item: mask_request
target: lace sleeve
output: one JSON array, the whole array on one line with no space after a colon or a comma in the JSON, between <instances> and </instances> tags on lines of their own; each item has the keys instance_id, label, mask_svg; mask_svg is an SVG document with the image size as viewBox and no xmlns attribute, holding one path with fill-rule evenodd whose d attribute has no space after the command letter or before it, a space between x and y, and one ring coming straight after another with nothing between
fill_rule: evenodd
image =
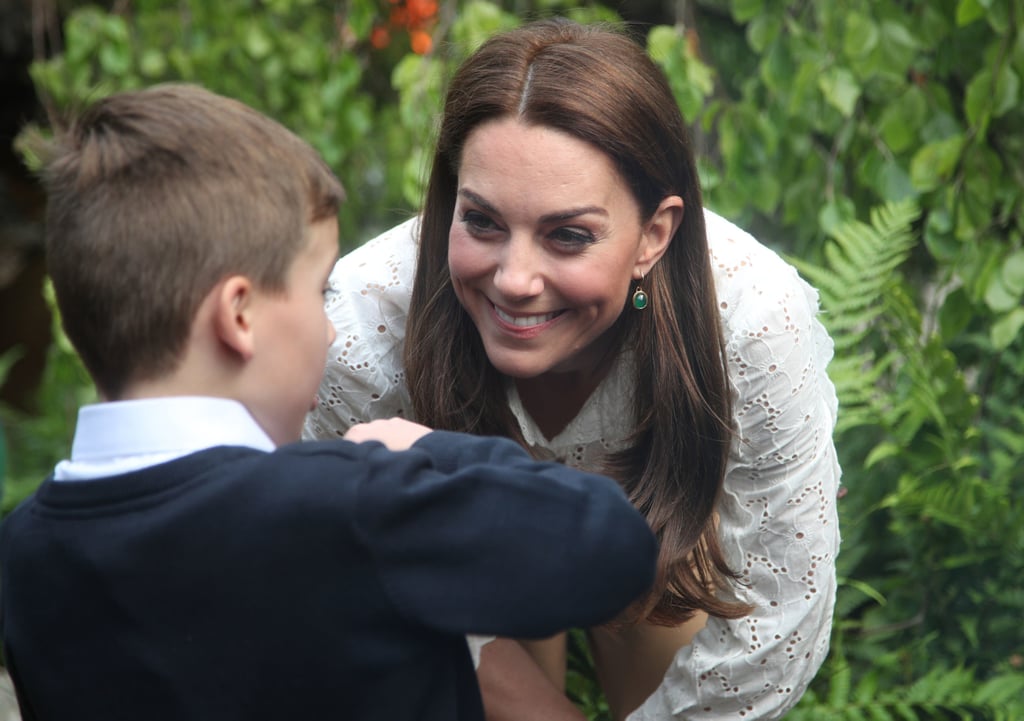
<instances>
[{"instance_id":1,"label":"lace sleeve","mask_svg":"<svg viewBox=\"0 0 1024 721\"><path fill-rule=\"evenodd\" d=\"M389 230L341 258L331 273L325 307L338 335L330 348L324 376L318 392L318 406L307 416L303 433L305 439L327 439L341 436L354 424L380 418L412 415L402 364L402 351L414 272L416 251L416 219L412 219Z\"/></svg>"},{"instance_id":2,"label":"lace sleeve","mask_svg":"<svg viewBox=\"0 0 1024 721\"><path fill-rule=\"evenodd\" d=\"M630 717L630 721L677 719L778 719L797 702L827 655L835 595L835 558L840 540L835 503L840 473L832 440L837 398L824 369L832 355L832 343L817 318L817 295L786 263L734 226L708 218L734 401L734 425L737 432L726 474L719 529L729 561L745 585L737 596L755 607L749 616L731 622L712 618L691 644L679 650L659 689Z\"/></svg>"}]
</instances>

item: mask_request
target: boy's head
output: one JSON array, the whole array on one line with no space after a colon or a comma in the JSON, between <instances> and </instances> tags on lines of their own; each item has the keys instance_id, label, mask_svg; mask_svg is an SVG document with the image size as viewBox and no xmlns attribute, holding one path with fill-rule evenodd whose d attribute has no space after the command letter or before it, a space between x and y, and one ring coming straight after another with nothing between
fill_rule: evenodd
<instances>
[{"instance_id":1,"label":"boy's head","mask_svg":"<svg viewBox=\"0 0 1024 721\"><path fill-rule=\"evenodd\" d=\"M122 399L131 387L175 373L188 345L198 311L213 289L230 276L244 276L261 293L284 295L293 262L309 244L315 226L333 227L344 190L314 149L284 127L243 104L191 85L173 84L110 96L95 103L57 134L43 176L48 191L47 242L48 265L65 329L105 399Z\"/></svg>"}]
</instances>

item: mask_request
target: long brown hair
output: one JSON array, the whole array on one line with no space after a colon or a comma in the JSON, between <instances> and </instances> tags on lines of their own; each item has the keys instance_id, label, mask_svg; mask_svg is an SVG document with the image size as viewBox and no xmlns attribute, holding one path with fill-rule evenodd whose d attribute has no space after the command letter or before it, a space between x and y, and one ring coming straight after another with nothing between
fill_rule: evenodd
<instances>
[{"instance_id":1,"label":"long brown hair","mask_svg":"<svg viewBox=\"0 0 1024 721\"><path fill-rule=\"evenodd\" d=\"M730 446L730 394L708 251L699 183L685 125L663 74L633 39L607 26L584 26L560 19L535 22L492 37L457 69L448 90L421 223L420 245L405 346L405 366L416 419L434 427L507 436L523 442L521 431L507 404L503 379L488 360L476 328L453 292L447 261L448 235L454 209L462 148L471 132L485 121L506 117L568 133L603 150L614 162L639 203L643 217L648 219L666 196L680 195L685 207L682 221L666 252L643 281L651 303L644 312L623 312L618 335L636 352L634 411L637 425L626 450L610 455L603 470L618 480L661 540L658 583L643 608L649 621L673 626L700 609L716 616L736 618L750 609L715 596L736 580L717 541L714 515Z\"/></svg>"}]
</instances>

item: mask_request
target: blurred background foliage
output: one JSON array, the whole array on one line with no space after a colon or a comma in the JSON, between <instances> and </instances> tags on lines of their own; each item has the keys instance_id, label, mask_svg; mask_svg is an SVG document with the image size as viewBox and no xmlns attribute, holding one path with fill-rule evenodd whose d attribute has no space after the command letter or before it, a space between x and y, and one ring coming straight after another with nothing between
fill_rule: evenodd
<instances>
[{"instance_id":1,"label":"blurred background foliage","mask_svg":"<svg viewBox=\"0 0 1024 721\"><path fill-rule=\"evenodd\" d=\"M170 80L195 81L266 111L312 142L342 178L351 197L341 214L342 244L348 249L410 215L418 205L444 83L455 64L488 35L532 17L561 13L583 21L624 19L665 70L693 133L708 206L742 225L789 258L821 291L825 322L837 342L832 372L842 403L836 442L844 471L839 596L831 655L792 719L1024 719L1024 406L1024 219L1024 0L641 0L573 5L557 0L343 0L121 0L103 5L37 0L20 5L32 56L24 63L39 112L23 114L18 133L41 132L69 109L110 92ZM94 393L55 323L37 377L1 410L6 439L5 511L14 506L68 451L76 406ZM575 643L569 690L593 719L608 717L582 645ZM11 379L27 346L1 340L0 377ZM2 298L4 317L28 317L29 298ZM0 249L34 245L0 230Z\"/></svg>"}]
</instances>

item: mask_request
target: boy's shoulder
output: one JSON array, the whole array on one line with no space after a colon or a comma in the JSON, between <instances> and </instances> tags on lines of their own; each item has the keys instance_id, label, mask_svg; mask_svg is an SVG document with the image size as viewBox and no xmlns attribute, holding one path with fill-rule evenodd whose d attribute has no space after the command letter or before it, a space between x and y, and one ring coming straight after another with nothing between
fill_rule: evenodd
<instances>
[{"instance_id":1,"label":"boy's shoulder","mask_svg":"<svg viewBox=\"0 0 1024 721\"><path fill-rule=\"evenodd\" d=\"M113 475L89 479L55 480L52 473L7 515L0 526L5 531L23 523L41 519L101 517L143 512L175 505L215 505L221 502L243 510L261 503L285 512L287 502L306 498L314 502L323 498L322 486L335 484L356 473L365 465L358 456L355 444L338 441L320 441L286 445L270 452L239 446L224 445L207 448L160 464Z\"/></svg>"}]
</instances>

